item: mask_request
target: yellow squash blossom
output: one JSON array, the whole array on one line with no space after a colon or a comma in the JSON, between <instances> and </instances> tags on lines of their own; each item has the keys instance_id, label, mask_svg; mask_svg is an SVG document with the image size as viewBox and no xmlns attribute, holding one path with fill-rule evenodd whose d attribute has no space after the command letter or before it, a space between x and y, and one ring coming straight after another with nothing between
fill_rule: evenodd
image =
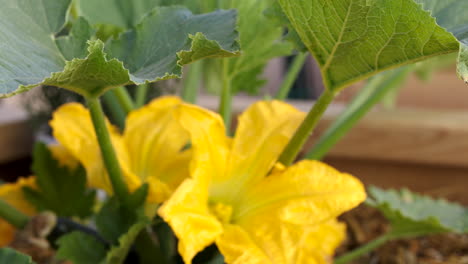
<instances>
[{"instance_id":1,"label":"yellow squash blossom","mask_svg":"<svg viewBox=\"0 0 468 264\"><path fill-rule=\"evenodd\" d=\"M356 206L364 200L366 196L362 183L350 175L338 171L318 161L301 161L288 168L275 163L281 152L305 116L305 114L282 102L273 101L256 103L240 116L237 130L233 140L225 136L225 128L220 116L196 106L186 105L181 106L177 114L180 121L190 134L193 151L193 158L190 168L191 178L185 180L167 202L160 208L159 213L171 226L179 239L178 249L186 264L190 263L196 254L212 243L216 243L227 263L246 264L303 264L326 263L330 260L334 250L344 238L344 226L335 219L339 214Z\"/></svg>"},{"instance_id":2,"label":"yellow squash blossom","mask_svg":"<svg viewBox=\"0 0 468 264\"><path fill-rule=\"evenodd\" d=\"M108 124L112 140L126 183L132 191L145 183L149 184L148 203L160 203L167 199L173 191L188 174L188 166L191 155L190 151L183 151L184 147L189 141L189 137L187 133L174 118L174 110L181 103L180 99L173 97L165 97L155 100L138 110L129 113L126 121L124 134L120 134L115 127ZM53 119L50 123L55 138L69 153L82 163L87 172L89 185L96 188L101 188L111 193L112 189L102 159L100 150L91 120L89 111L81 105L76 103L70 103L59 108L53 115Z\"/></svg>"},{"instance_id":3,"label":"yellow squash blossom","mask_svg":"<svg viewBox=\"0 0 468 264\"><path fill-rule=\"evenodd\" d=\"M22 188L27 186L33 188L36 186L34 177L29 177L27 178L22 178L18 179L16 183L8 183L0 185L0 199L1 199L10 205L14 207L24 214L31 216L36 213L35 209L26 199L23 194ZM10 224L4 220L0 218L0 247L3 247L7 245L12 241L15 231L15 227Z\"/></svg>"}]
</instances>

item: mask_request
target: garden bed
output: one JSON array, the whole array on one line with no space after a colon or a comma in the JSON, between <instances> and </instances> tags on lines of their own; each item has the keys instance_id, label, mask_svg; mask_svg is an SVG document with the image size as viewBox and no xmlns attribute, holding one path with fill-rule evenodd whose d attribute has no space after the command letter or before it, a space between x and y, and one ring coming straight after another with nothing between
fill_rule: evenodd
<instances>
[{"instance_id":1,"label":"garden bed","mask_svg":"<svg viewBox=\"0 0 468 264\"><path fill-rule=\"evenodd\" d=\"M468 234L463 235L451 234L449 233L422 237L413 239L396 240L388 242L371 253L349 263L351 264L372 263L385 264L468 264ZM347 239L341 247L337 251L337 255L350 251L378 237L387 231L389 227L388 223L382 215L376 210L362 204L361 206L341 216L341 220L347 223L348 234Z\"/></svg>"}]
</instances>

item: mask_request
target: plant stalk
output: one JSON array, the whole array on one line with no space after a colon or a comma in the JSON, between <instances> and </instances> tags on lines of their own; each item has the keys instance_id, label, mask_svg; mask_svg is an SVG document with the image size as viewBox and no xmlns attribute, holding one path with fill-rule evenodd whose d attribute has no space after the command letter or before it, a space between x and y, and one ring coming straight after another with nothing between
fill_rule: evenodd
<instances>
[{"instance_id":1,"label":"plant stalk","mask_svg":"<svg viewBox=\"0 0 468 264\"><path fill-rule=\"evenodd\" d=\"M105 109L109 110L110 114L113 118L113 120L117 126L121 129L123 129L125 125L126 114L123 110L116 96L112 91L105 92L102 98L107 108Z\"/></svg>"},{"instance_id":2,"label":"plant stalk","mask_svg":"<svg viewBox=\"0 0 468 264\"><path fill-rule=\"evenodd\" d=\"M225 124L227 134L229 134L231 124L232 112L232 99L231 82L231 78L229 75L228 67L228 63L227 59L223 59L223 82L221 98L220 99L219 112L223 119Z\"/></svg>"},{"instance_id":3,"label":"plant stalk","mask_svg":"<svg viewBox=\"0 0 468 264\"><path fill-rule=\"evenodd\" d=\"M380 246L388 241L397 238L391 233L387 233L375 239L356 249L348 253L337 258L334 262L334 264L344 264L365 254Z\"/></svg>"},{"instance_id":4,"label":"plant stalk","mask_svg":"<svg viewBox=\"0 0 468 264\"><path fill-rule=\"evenodd\" d=\"M115 194L120 202L125 203L129 195L128 189L124 181L117 157L111 141L110 135L105 121L105 118L99 98L86 98L87 104L90 110L92 120L96 134L98 142L100 147L103 160L106 168Z\"/></svg>"},{"instance_id":5,"label":"plant stalk","mask_svg":"<svg viewBox=\"0 0 468 264\"><path fill-rule=\"evenodd\" d=\"M280 100L285 100L287 97L302 68L307 58L308 54L307 52L303 52L296 55L280 87L276 96L275 95L275 99Z\"/></svg>"},{"instance_id":6,"label":"plant stalk","mask_svg":"<svg viewBox=\"0 0 468 264\"><path fill-rule=\"evenodd\" d=\"M411 71L412 68L407 66L394 71L378 75L376 77L372 78L347 107L345 111L340 115L318 140L306 156L307 159L319 160L353 127L366 113L370 111L375 104L382 100L384 96L397 87L403 82Z\"/></svg>"},{"instance_id":7,"label":"plant stalk","mask_svg":"<svg viewBox=\"0 0 468 264\"><path fill-rule=\"evenodd\" d=\"M125 114L127 114L136 108L131 97L125 87L121 86L123 87L118 87L112 90L112 91L116 96L119 101L120 104L125 112Z\"/></svg>"},{"instance_id":8,"label":"plant stalk","mask_svg":"<svg viewBox=\"0 0 468 264\"><path fill-rule=\"evenodd\" d=\"M307 115L306 117L282 153L278 161L282 163L283 165L288 166L292 164L300 151L315 128L318 122L327 108L329 104L334 100L335 94L329 90L325 90L321 95Z\"/></svg>"},{"instance_id":9,"label":"plant stalk","mask_svg":"<svg viewBox=\"0 0 468 264\"><path fill-rule=\"evenodd\" d=\"M201 81L202 71L202 63L200 60L199 62L192 63L188 69L188 73L183 80L183 83L182 98L185 102L192 103L192 104L196 103L198 93Z\"/></svg>"},{"instance_id":10,"label":"plant stalk","mask_svg":"<svg viewBox=\"0 0 468 264\"><path fill-rule=\"evenodd\" d=\"M137 87L136 93L135 104L135 108L139 108L143 106L146 103L148 91L149 89L149 84L142 84Z\"/></svg>"},{"instance_id":11,"label":"plant stalk","mask_svg":"<svg viewBox=\"0 0 468 264\"><path fill-rule=\"evenodd\" d=\"M24 228L24 227L29 221L29 217L24 214L6 202L1 199L0 200L0 217L17 228L20 229Z\"/></svg>"}]
</instances>

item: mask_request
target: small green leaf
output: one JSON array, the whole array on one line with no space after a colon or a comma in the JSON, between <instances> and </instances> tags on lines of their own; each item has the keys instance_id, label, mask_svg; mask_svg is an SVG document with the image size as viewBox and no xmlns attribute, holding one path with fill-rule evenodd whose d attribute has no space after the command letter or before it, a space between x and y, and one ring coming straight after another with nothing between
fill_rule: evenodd
<instances>
[{"instance_id":1,"label":"small green leaf","mask_svg":"<svg viewBox=\"0 0 468 264\"><path fill-rule=\"evenodd\" d=\"M368 198L368 204L380 210L391 223L392 227L391 233L400 236L416 236L434 233L447 232L468 233L468 209L458 204L448 202L440 199L436 200L426 196L415 194L405 189L399 191L393 190L386 191L375 187L370 187L368 190L372 198Z\"/></svg>"},{"instance_id":2,"label":"small green leaf","mask_svg":"<svg viewBox=\"0 0 468 264\"><path fill-rule=\"evenodd\" d=\"M91 38L94 34L94 30L90 26L86 20L81 17L79 17L73 24L69 35L60 37L56 39L56 43L66 60L71 60L75 58L84 58L87 54L87 40Z\"/></svg>"},{"instance_id":3,"label":"small green leaf","mask_svg":"<svg viewBox=\"0 0 468 264\"><path fill-rule=\"evenodd\" d=\"M228 59L227 72L227 77L231 82L231 89L233 93L243 92L247 92L251 94L256 94L259 88L265 84L265 80L261 76L267 63L273 58L290 55L293 50L293 45L289 42L283 40L284 27L280 24L271 22L264 12L275 2L270 0L260 1L242 0L230 1L229 8L237 8L239 15L237 29L240 35L240 45L242 48L242 55L238 57ZM223 67L219 67L219 63L210 61L205 67L205 76L207 89L211 91L219 92L222 86L221 82L216 82L216 79L212 80L213 76L212 72L219 76L223 76Z\"/></svg>"},{"instance_id":4,"label":"small green leaf","mask_svg":"<svg viewBox=\"0 0 468 264\"><path fill-rule=\"evenodd\" d=\"M121 236L118 240L118 245L111 248L111 250L107 254L105 264L119 264L123 263L128 253L130 248L134 242L138 235L147 225L151 223L150 219L145 218L141 218L138 222L131 226L127 232Z\"/></svg>"},{"instance_id":5,"label":"small green leaf","mask_svg":"<svg viewBox=\"0 0 468 264\"><path fill-rule=\"evenodd\" d=\"M104 238L112 243L117 243L119 237L128 232L131 227L142 218L144 218L144 214L142 206L137 206L133 208L126 206L121 205L116 198L112 198L107 200L101 209L97 214L95 218L96 225L99 232Z\"/></svg>"},{"instance_id":6,"label":"small green leaf","mask_svg":"<svg viewBox=\"0 0 468 264\"><path fill-rule=\"evenodd\" d=\"M455 37L445 29L437 24L435 19L417 3L413 0L392 1L342 0L279 0L281 6L304 43L315 57L320 66L326 87L333 91L337 91L354 82L373 75L377 72L422 60L437 55L459 51L459 43ZM449 21L448 16L467 17L465 13L466 8L459 8L468 2L464 0L436 1L460 5L458 9L446 14L443 19L441 15L444 9L433 13L441 26L444 19ZM438 7L443 5L436 5L434 0L417 0L421 2L434 2L433 7ZM466 32L466 24L455 27Z\"/></svg>"},{"instance_id":7,"label":"small green leaf","mask_svg":"<svg viewBox=\"0 0 468 264\"><path fill-rule=\"evenodd\" d=\"M78 231L74 231L61 237L57 242L58 246L58 250L56 254L56 258L62 260L67 260L72 262L75 264L82 264L99 263L105 258L106 254L106 247L100 242L92 236Z\"/></svg>"},{"instance_id":8,"label":"small green leaf","mask_svg":"<svg viewBox=\"0 0 468 264\"><path fill-rule=\"evenodd\" d=\"M37 143L34 149L33 156L33 164L32 169L37 178L38 191L27 187L23 188L26 198L40 210L50 210L54 212L59 216L68 217L75 217L85 218L91 215L95 199L95 192L86 188L86 175L85 170L81 166L75 169L71 169L66 167L62 167L53 157L50 151L46 145L42 143Z\"/></svg>"},{"instance_id":9,"label":"small green leaf","mask_svg":"<svg viewBox=\"0 0 468 264\"><path fill-rule=\"evenodd\" d=\"M9 263L14 264L34 264L30 256L24 255L24 254L14 250L10 248L0 248L0 263L5 263L5 264Z\"/></svg>"}]
</instances>

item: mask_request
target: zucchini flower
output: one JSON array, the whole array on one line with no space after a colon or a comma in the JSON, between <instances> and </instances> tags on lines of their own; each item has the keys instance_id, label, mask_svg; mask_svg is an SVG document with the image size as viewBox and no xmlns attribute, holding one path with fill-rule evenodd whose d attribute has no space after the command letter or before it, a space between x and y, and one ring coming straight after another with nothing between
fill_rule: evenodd
<instances>
[{"instance_id":1,"label":"zucchini flower","mask_svg":"<svg viewBox=\"0 0 468 264\"><path fill-rule=\"evenodd\" d=\"M179 124L173 116L174 110L181 103L180 99L173 97L162 97L137 110L130 112L127 118L124 131L121 135L116 128L108 124L112 142L122 170L125 182L132 192L144 183L149 183L149 192L147 202L152 203L161 203L167 199L184 178L188 176L188 166L191 155L191 151L183 149L189 141L189 135ZM89 111L81 105L76 103L70 103L59 108L54 114L50 124L53 130L53 135L64 148L86 168L88 182L91 187L105 189L109 194L112 189L102 158L101 153L91 119Z\"/></svg>"},{"instance_id":2,"label":"zucchini flower","mask_svg":"<svg viewBox=\"0 0 468 264\"><path fill-rule=\"evenodd\" d=\"M26 178L22 178L18 179L16 183L8 183L0 185L0 198L10 205L14 207L21 212L29 216L33 216L36 212L35 208L28 202L23 194L22 188L26 186L33 188L37 187L36 186L34 177L30 177ZM9 244L12 240L14 236L16 230L14 226L2 219L0 219L0 247L3 247Z\"/></svg>"},{"instance_id":3,"label":"zucchini flower","mask_svg":"<svg viewBox=\"0 0 468 264\"><path fill-rule=\"evenodd\" d=\"M337 216L364 201L366 197L364 187L360 181L348 174L340 172L319 161L301 161L287 168L276 162L280 154L306 115L287 104L277 101L255 103L240 116L236 133L233 139L226 136L223 122L219 115L192 105L182 105L176 114L182 125L190 134L193 153L193 157L190 167L190 177L183 182L171 197L159 210L159 214L171 226L179 240L178 249L185 263L191 263L194 256L210 244L215 243L225 258L225 263L260 264L300 264L328 263L335 249L344 238L345 226L335 220Z\"/></svg>"}]
</instances>

